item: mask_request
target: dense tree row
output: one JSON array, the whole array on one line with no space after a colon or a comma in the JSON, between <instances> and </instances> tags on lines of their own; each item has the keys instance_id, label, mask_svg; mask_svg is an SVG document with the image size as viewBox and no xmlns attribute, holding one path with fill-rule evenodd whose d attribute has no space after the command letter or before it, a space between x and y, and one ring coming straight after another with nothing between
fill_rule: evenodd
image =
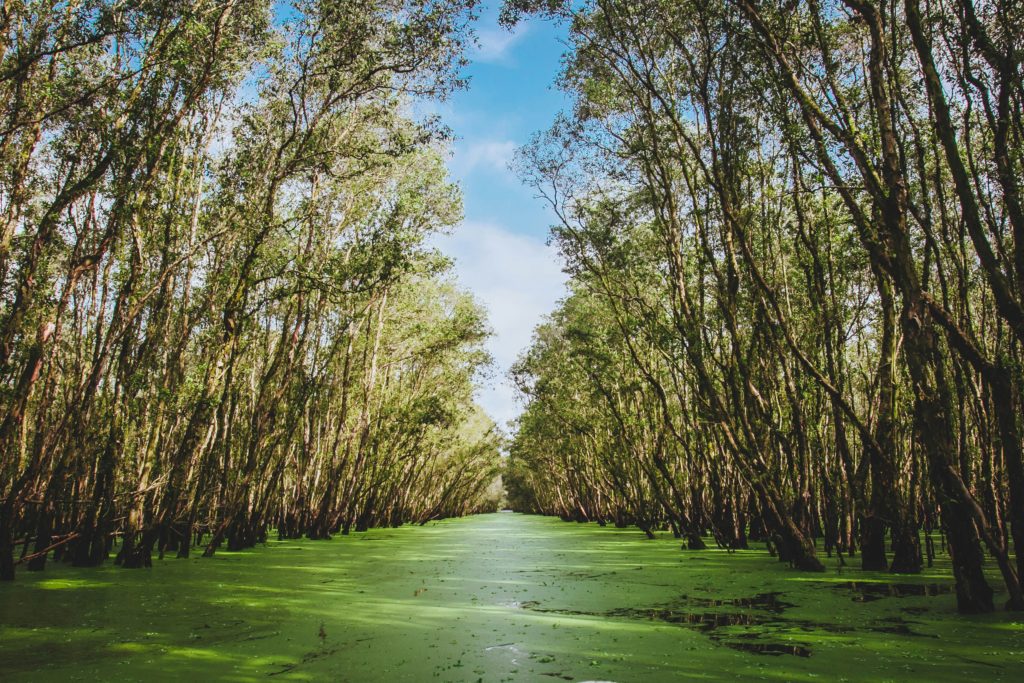
<instances>
[{"instance_id":1,"label":"dense tree row","mask_svg":"<svg viewBox=\"0 0 1024 683\"><path fill-rule=\"evenodd\" d=\"M551 201L560 216L555 236L572 276L570 297L543 327L513 373L528 401L512 450L507 483L516 506L570 518L670 527L696 547L708 530L723 547L742 548L751 537L766 539L781 558L802 569L821 570L820 549L860 558L862 567L914 573L935 555L936 530L952 560L960 611L981 613L995 608L986 564L999 572L1012 609L1024 609L1024 462L1022 458L1022 343L1024 339L1024 226L1021 51L1024 17L1014 3L949 0L847 0L799 2L740 0L590 0L571 2L510 2L506 19L536 11L568 23L571 43L562 82L576 107L524 153L524 172Z\"/></svg>"},{"instance_id":2,"label":"dense tree row","mask_svg":"<svg viewBox=\"0 0 1024 683\"><path fill-rule=\"evenodd\" d=\"M472 401L473 379L488 359L481 346L487 332L481 309L447 281L447 265L424 240L459 220L460 198L443 174L443 129L408 116L415 97L443 97L458 81L473 1L298 0L287 6L260 0L42 0L4 3L0 13L0 444L0 578L13 579L16 563L41 570L50 551L80 567L102 563L118 538L117 561L126 567L149 566L153 552L246 548L276 529L281 536L323 538L334 532L468 513L482 506L497 469L497 434Z\"/></svg>"}]
</instances>

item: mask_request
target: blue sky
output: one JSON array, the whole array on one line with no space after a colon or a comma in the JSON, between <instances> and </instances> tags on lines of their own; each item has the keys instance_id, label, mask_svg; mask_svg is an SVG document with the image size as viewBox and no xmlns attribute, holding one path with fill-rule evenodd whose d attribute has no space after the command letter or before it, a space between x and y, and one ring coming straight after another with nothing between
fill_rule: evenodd
<instances>
[{"instance_id":1,"label":"blue sky","mask_svg":"<svg viewBox=\"0 0 1024 683\"><path fill-rule=\"evenodd\" d=\"M480 46L470 54L471 63L465 73L471 78L468 90L457 93L437 110L457 136L448 166L452 177L462 185L466 219L452 234L436 241L439 248L455 260L456 277L487 309L494 335L488 346L496 361L494 376L481 390L477 398L493 419L503 426L521 411L506 372L519 353L527 347L534 327L565 293L565 278L555 251L546 245L548 230L555 218L543 201L534 197L534 191L522 185L508 166L517 148L527 143L533 133L549 127L558 111L569 104L563 94L554 87L563 48L564 29L543 21L529 20L511 33L497 25L497 2L485 8L477 27Z\"/></svg>"}]
</instances>

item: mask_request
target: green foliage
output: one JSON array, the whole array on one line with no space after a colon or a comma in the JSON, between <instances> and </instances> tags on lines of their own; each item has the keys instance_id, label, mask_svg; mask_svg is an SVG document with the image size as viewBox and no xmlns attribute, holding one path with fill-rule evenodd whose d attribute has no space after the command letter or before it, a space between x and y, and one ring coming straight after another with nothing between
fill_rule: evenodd
<instances>
[{"instance_id":1,"label":"green foliage","mask_svg":"<svg viewBox=\"0 0 1024 683\"><path fill-rule=\"evenodd\" d=\"M0 241L0 576L10 578L14 536L42 551L62 537L58 552L82 565L101 563L115 531L126 539L117 560L127 566L146 566L153 550L188 552L194 532L206 532L207 555L223 545L235 550L263 540L272 525L281 535L323 537L340 530L462 514L478 508L496 475L499 443L473 403L473 383L489 359L481 348L487 332L480 306L446 282L448 266L426 246L429 237L456 224L462 215L459 191L444 175L444 130L408 116L414 97L443 97L457 86L475 0L433 2L298 0L285 7L262 1L149 3L40 1L4 6L5 49L0 54L0 98L5 110L0 156L4 225Z\"/></svg>"},{"instance_id":2,"label":"green foliage","mask_svg":"<svg viewBox=\"0 0 1024 683\"><path fill-rule=\"evenodd\" d=\"M571 116L562 116L522 154L523 176L552 201L560 220L553 233L571 276L571 294L543 327L513 373L527 400L506 470L511 500L522 509L580 519L636 523L648 530L664 524L696 546L707 529L725 547L745 547L749 534L772 538L782 559L804 569L822 570L816 549L862 557L864 565L904 572L917 572L932 550L919 548L916 532L941 525L951 544L961 610L984 613L995 606L982 568L982 545L999 566L1013 609L1024 609L1024 468L1019 360L1024 334L1024 213L1020 209L1020 125L993 113L1018 107L1023 87L1010 27L1020 30L1020 18L999 5L835 2L512 2L504 8L509 23L530 12L566 23L571 38L560 83L575 100Z\"/></svg>"}]
</instances>

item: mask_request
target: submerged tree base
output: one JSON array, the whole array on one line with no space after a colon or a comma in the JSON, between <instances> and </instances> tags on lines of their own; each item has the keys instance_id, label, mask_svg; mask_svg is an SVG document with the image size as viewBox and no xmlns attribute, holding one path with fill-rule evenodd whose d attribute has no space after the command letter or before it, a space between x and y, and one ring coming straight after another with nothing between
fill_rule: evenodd
<instances>
[{"instance_id":1,"label":"submerged tree base","mask_svg":"<svg viewBox=\"0 0 1024 683\"><path fill-rule=\"evenodd\" d=\"M0 587L0 676L4 681L93 680L202 680L517 681L550 680L662 681L697 675L706 680L764 677L791 680L1017 680L1024 651L1024 619L1013 613L958 617L949 569L940 563L911 578L828 565L826 574L797 573L767 557L762 548L733 552L716 549L681 552L669 532L650 542L638 530L563 523L556 519L502 513L349 535L330 542L287 540L239 553L222 552L209 559L166 559L149 571L125 572L113 566L85 570L60 565Z\"/></svg>"}]
</instances>

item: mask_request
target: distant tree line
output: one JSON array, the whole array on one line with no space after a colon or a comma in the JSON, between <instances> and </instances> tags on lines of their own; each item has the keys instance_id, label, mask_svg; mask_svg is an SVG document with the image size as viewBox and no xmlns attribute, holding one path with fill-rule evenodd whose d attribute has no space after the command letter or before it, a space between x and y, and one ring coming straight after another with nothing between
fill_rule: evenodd
<instances>
[{"instance_id":1,"label":"distant tree line","mask_svg":"<svg viewBox=\"0 0 1024 683\"><path fill-rule=\"evenodd\" d=\"M457 86L474 0L297 0L285 5L262 0L32 0L3 3L0 13L0 571L0 579L13 579L17 563L39 571L50 556L80 566L100 565L112 552L123 567L149 566L153 554L245 548L265 539L272 528L282 537L325 538L337 532L464 514L481 508L499 465L496 427L473 402L473 379L489 360L481 345L488 331L481 308L449 282L447 263L425 240L460 220L460 195L444 176L444 128L412 113L416 99L443 97Z\"/></svg>"},{"instance_id":2,"label":"distant tree line","mask_svg":"<svg viewBox=\"0 0 1024 683\"><path fill-rule=\"evenodd\" d=\"M961 0L694 0L516 0L506 5L506 22L534 12L566 23L571 42L560 84L575 98L574 108L523 153L522 170L559 212L554 237L571 273L570 292L513 371L528 404L519 422L506 480L515 507L580 520L637 524L647 531L666 525L695 548L709 531L724 548L744 548L751 539L766 540L781 559L805 570L823 570L820 552L858 558L865 569L915 573L942 548L951 556L960 611L993 611L993 589L982 567L991 565L1006 586L1009 609L1024 609L1024 460L1022 456L1022 343L1024 339L1024 225L1021 42L1024 14L1015 2Z\"/></svg>"}]
</instances>

